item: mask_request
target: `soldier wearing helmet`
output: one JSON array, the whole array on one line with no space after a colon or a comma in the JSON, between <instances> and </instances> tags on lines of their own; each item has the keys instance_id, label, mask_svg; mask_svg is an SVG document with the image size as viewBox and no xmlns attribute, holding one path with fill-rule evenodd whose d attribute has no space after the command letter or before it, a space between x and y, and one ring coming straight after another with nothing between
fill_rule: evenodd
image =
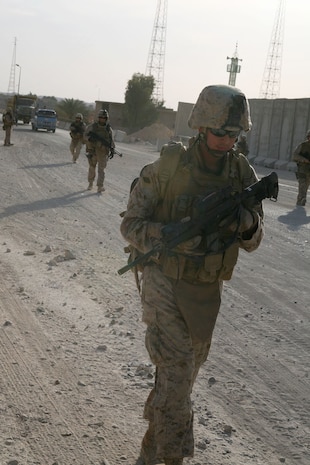
<instances>
[{"instance_id":1,"label":"soldier wearing helmet","mask_svg":"<svg viewBox=\"0 0 310 465\"><path fill-rule=\"evenodd\" d=\"M297 165L296 177L298 182L298 192L296 206L306 206L307 193L310 183L310 128L306 134L306 140L300 143L295 149L293 153L293 161L295 161Z\"/></svg>"},{"instance_id":2,"label":"soldier wearing helmet","mask_svg":"<svg viewBox=\"0 0 310 465\"><path fill-rule=\"evenodd\" d=\"M230 279L237 261L239 248L252 253L259 245L263 236L263 213L261 203L251 208L240 207L238 220L233 217L224 222L212 232L204 232L170 250L163 249L143 266L142 273L142 294L143 320L146 325L145 343L151 360L156 367L156 382L145 403L144 416L148 423L148 429L142 441L139 463L148 464L182 465L184 457L192 457L194 453L193 422L190 395L200 367L207 359L213 332L220 306L223 282ZM214 85L203 89L189 117L189 126L198 131L188 149L177 143L164 146L159 159L143 168L138 181L132 191L121 225L121 233L130 246L141 253L145 253L161 242L165 243L179 234L186 220L198 218L201 213L196 207L197 201L209 194L228 187L238 193L258 180L255 172L244 155L234 153L233 147L241 131L250 131L251 122L248 102L244 94L234 86Z\"/></svg>"},{"instance_id":3,"label":"soldier wearing helmet","mask_svg":"<svg viewBox=\"0 0 310 465\"><path fill-rule=\"evenodd\" d=\"M97 192L100 193L105 190L103 186L105 177L105 167L106 169L108 159L113 158L115 145L113 138L113 134L111 126L108 121L109 117L108 110L103 109L98 112L97 121L87 127L85 132L86 144L86 151L89 165L88 176L88 190L91 190L96 177L96 166L98 166L97 187Z\"/></svg>"},{"instance_id":4,"label":"soldier wearing helmet","mask_svg":"<svg viewBox=\"0 0 310 465\"><path fill-rule=\"evenodd\" d=\"M76 163L78 158L80 154L81 149L84 142L84 134L86 126L84 122L83 121L83 116L81 113L77 113L75 117L75 120L71 123L70 128L70 138L71 136L70 150L72 157L73 164L74 163Z\"/></svg>"},{"instance_id":5,"label":"soldier wearing helmet","mask_svg":"<svg viewBox=\"0 0 310 465\"><path fill-rule=\"evenodd\" d=\"M7 107L7 111L3 114L2 118L3 126L3 130L5 131L5 135L4 146L10 146L14 145L11 142L11 137L12 127L14 123L14 119L12 109L11 107Z\"/></svg>"}]
</instances>

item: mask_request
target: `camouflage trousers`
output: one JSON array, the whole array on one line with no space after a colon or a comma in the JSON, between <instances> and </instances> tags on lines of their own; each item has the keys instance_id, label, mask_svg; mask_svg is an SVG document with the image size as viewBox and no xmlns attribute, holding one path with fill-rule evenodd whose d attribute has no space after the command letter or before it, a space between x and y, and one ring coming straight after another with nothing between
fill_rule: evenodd
<instances>
[{"instance_id":1,"label":"camouflage trousers","mask_svg":"<svg viewBox=\"0 0 310 465\"><path fill-rule=\"evenodd\" d=\"M11 143L11 133L12 129L11 126L6 126L4 130L5 132L4 146L5 145L10 145Z\"/></svg>"},{"instance_id":2,"label":"camouflage trousers","mask_svg":"<svg viewBox=\"0 0 310 465\"><path fill-rule=\"evenodd\" d=\"M146 463L160 463L155 459L192 457L194 452L193 423L193 415L191 401L191 392L200 367L206 361L210 348L213 330L215 325L221 301L222 282L195 284L191 284L181 280L177 281L165 277L157 265L146 267L144 271L142 292L143 320L147 325L145 342L151 361L156 367L156 383L145 404L144 416L149 422L149 427L141 447L153 441L152 447L147 447L151 455Z\"/></svg>"},{"instance_id":3,"label":"camouflage trousers","mask_svg":"<svg viewBox=\"0 0 310 465\"><path fill-rule=\"evenodd\" d=\"M297 205L304 205L306 204L307 192L309 188L310 182L310 165L308 164L303 163L298 165L297 171L296 173L296 177L298 181L298 188Z\"/></svg>"},{"instance_id":4,"label":"camouflage trousers","mask_svg":"<svg viewBox=\"0 0 310 465\"><path fill-rule=\"evenodd\" d=\"M70 151L72 155L74 161L76 161L78 158L80 154L81 149L83 144L83 142L81 138L76 138L78 139L72 139L70 145Z\"/></svg>"},{"instance_id":5,"label":"camouflage trousers","mask_svg":"<svg viewBox=\"0 0 310 465\"><path fill-rule=\"evenodd\" d=\"M89 165L88 176L88 182L93 183L96 177L96 167L98 166L97 187L103 187L105 177L105 173L104 171L107 165L108 154L106 150L102 151L97 150L93 152L89 152L88 161Z\"/></svg>"}]
</instances>

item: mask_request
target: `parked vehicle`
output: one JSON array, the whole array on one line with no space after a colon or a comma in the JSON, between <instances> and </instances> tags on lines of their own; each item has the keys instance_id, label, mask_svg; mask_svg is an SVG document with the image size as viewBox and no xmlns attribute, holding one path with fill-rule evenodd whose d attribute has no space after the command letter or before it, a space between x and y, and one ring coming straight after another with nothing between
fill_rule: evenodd
<instances>
[{"instance_id":1,"label":"parked vehicle","mask_svg":"<svg viewBox=\"0 0 310 465\"><path fill-rule=\"evenodd\" d=\"M40 109L36 111L34 116L31 121L32 126L32 130L38 131L40 129L45 129L54 133L55 133L57 122L57 115L55 111L56 110L48 109Z\"/></svg>"},{"instance_id":2,"label":"parked vehicle","mask_svg":"<svg viewBox=\"0 0 310 465\"><path fill-rule=\"evenodd\" d=\"M32 116L35 110L37 99L37 95L20 95L18 94L11 97L8 102L7 106L12 108L14 118L16 126L20 120L25 124L29 124Z\"/></svg>"}]
</instances>

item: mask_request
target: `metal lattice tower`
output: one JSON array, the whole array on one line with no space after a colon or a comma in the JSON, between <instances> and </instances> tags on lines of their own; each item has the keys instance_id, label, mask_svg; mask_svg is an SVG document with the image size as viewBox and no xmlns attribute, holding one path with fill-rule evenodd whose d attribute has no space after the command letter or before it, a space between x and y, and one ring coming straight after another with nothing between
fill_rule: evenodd
<instances>
[{"instance_id":1,"label":"metal lattice tower","mask_svg":"<svg viewBox=\"0 0 310 465\"><path fill-rule=\"evenodd\" d=\"M16 36L14 39L14 46L12 60L10 74L8 89L8 93L11 94L15 93L15 80L16 62Z\"/></svg>"},{"instance_id":2,"label":"metal lattice tower","mask_svg":"<svg viewBox=\"0 0 310 465\"><path fill-rule=\"evenodd\" d=\"M227 57L227 59L231 59L231 63L227 65L227 72L229 72L229 80L228 84L232 86L235 86L237 73L240 73L241 68L241 64L240 66L238 62L243 60L238 58L238 44L236 44L235 52L233 57Z\"/></svg>"},{"instance_id":3,"label":"metal lattice tower","mask_svg":"<svg viewBox=\"0 0 310 465\"><path fill-rule=\"evenodd\" d=\"M285 0L280 0L279 5L275 19L266 63L260 91L260 98L278 98L280 93L280 86L282 62L282 56L284 32L285 6Z\"/></svg>"},{"instance_id":4,"label":"metal lattice tower","mask_svg":"<svg viewBox=\"0 0 310 465\"><path fill-rule=\"evenodd\" d=\"M164 101L163 96L164 74L166 39L167 11L168 0L158 0L156 14L153 29L150 47L148 57L146 71L146 75L151 75L154 77L155 83L153 94L153 99L155 103L161 103Z\"/></svg>"}]
</instances>

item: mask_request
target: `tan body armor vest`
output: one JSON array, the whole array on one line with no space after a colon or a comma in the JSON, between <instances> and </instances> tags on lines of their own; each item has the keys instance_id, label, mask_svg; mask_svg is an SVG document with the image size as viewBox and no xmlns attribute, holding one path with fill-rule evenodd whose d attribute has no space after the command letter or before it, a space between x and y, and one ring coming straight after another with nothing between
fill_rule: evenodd
<instances>
[{"instance_id":1,"label":"tan body armor vest","mask_svg":"<svg viewBox=\"0 0 310 465\"><path fill-rule=\"evenodd\" d=\"M158 170L160 183L166 186L164 191L162 200L156 211L152 221L166 224L172 222L177 222L187 217L195 218L195 200L204 197L210 193L232 185L235 192L240 192L253 182L253 171L245 157L231 153L227 154L226 160L220 175L215 175L199 168L199 150L194 146L187 150L179 151L179 161L174 173L169 180L169 163L177 163L169 157L178 155L169 153L169 145L166 150L161 153L161 157L157 162L159 166ZM191 283L212 282L219 280L229 280L231 276L238 257L239 248L238 241L223 249L223 243L218 231L203 237L199 249L200 255L192 257L170 252L160 258L160 264L165 275L175 279L183 279Z\"/></svg>"}]
</instances>

